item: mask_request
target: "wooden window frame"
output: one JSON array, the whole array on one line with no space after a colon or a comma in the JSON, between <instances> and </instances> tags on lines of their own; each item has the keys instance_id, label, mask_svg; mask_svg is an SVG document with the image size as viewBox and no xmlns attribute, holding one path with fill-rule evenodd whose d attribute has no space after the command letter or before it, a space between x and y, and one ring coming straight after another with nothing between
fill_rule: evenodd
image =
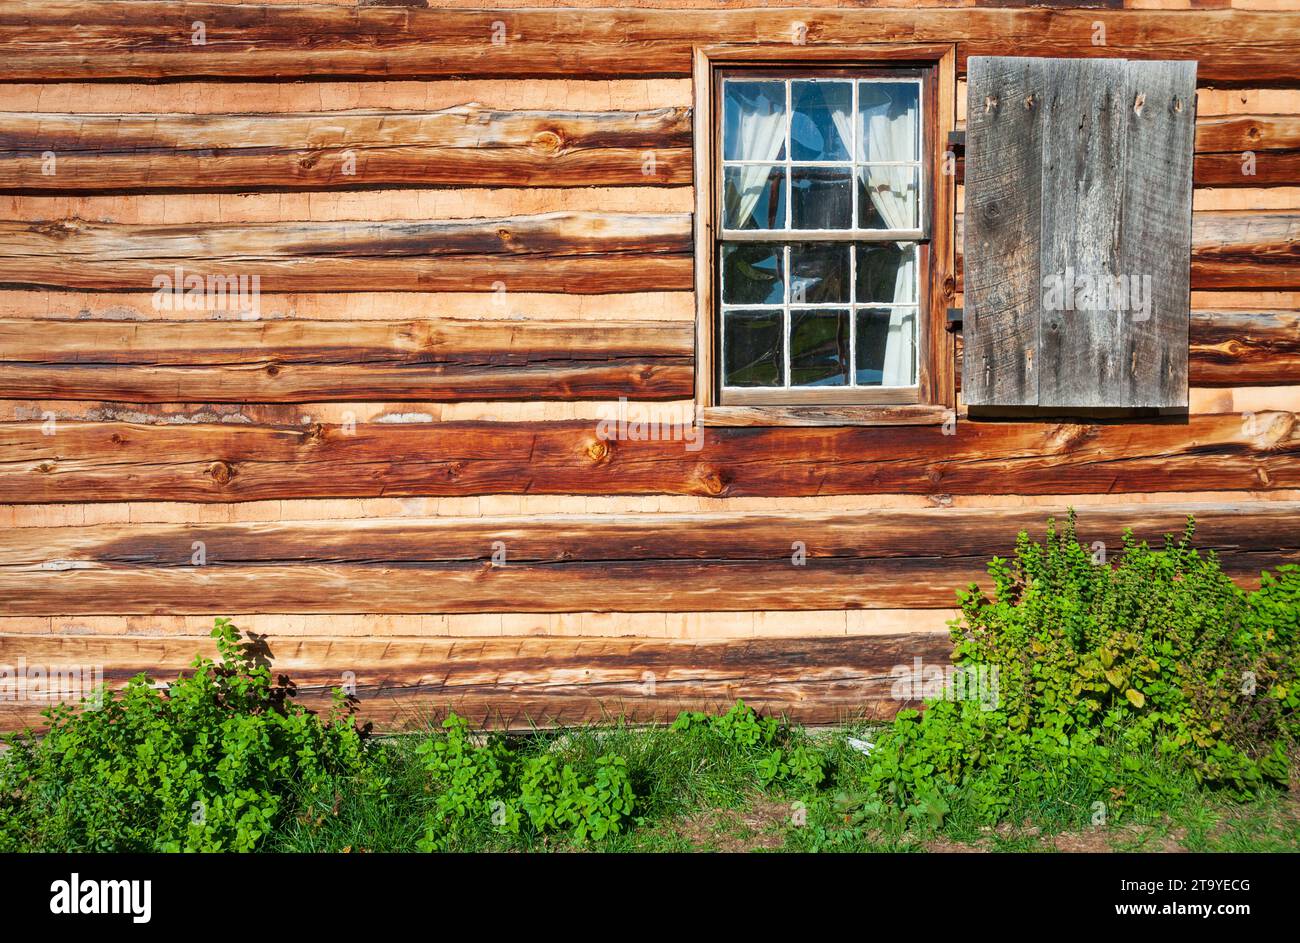
<instances>
[{"instance_id":1,"label":"wooden window frame","mask_svg":"<svg viewBox=\"0 0 1300 943\"><path fill-rule=\"evenodd\" d=\"M694 62L696 369L696 406L708 425L834 425L939 424L951 419L955 405L955 339L946 329L947 311L955 297L954 229L955 174L943 172L948 136L956 121L956 49L951 44L875 44L833 47L724 45L695 48ZM758 75L799 71L858 71L922 69L923 142L921 155L926 202L920 222L924 241L919 242L921 276L918 286L918 386L902 395L899 390L841 389L798 390L792 397L788 389L728 392L729 403L721 406L717 356L718 244L720 217L718 176L721 168L720 89L722 77L741 69Z\"/></svg>"}]
</instances>

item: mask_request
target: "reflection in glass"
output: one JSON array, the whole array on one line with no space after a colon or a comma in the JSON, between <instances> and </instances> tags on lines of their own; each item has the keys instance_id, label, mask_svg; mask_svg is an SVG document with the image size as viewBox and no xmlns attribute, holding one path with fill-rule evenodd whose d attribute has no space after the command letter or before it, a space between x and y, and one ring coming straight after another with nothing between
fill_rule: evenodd
<instances>
[{"instance_id":1,"label":"reflection in glass","mask_svg":"<svg viewBox=\"0 0 1300 943\"><path fill-rule=\"evenodd\" d=\"M791 273L791 303L847 303L850 299L850 245L845 243L809 243L792 245L790 261Z\"/></svg>"},{"instance_id":2,"label":"reflection in glass","mask_svg":"<svg viewBox=\"0 0 1300 943\"><path fill-rule=\"evenodd\" d=\"M916 352L916 324L917 314L915 308L897 308L893 309L865 309L857 312L855 353L856 357L855 378L858 386L912 386L916 384L915 368Z\"/></svg>"},{"instance_id":3,"label":"reflection in glass","mask_svg":"<svg viewBox=\"0 0 1300 943\"><path fill-rule=\"evenodd\" d=\"M797 167L792 169L791 229L844 229L852 227L852 194L849 168Z\"/></svg>"},{"instance_id":4,"label":"reflection in glass","mask_svg":"<svg viewBox=\"0 0 1300 943\"><path fill-rule=\"evenodd\" d=\"M785 86L783 81L767 81L749 82L727 81L724 85L724 100L723 155L725 160L779 161L785 159Z\"/></svg>"},{"instance_id":5,"label":"reflection in glass","mask_svg":"<svg viewBox=\"0 0 1300 943\"><path fill-rule=\"evenodd\" d=\"M778 165L747 165L742 167L724 167L723 224L725 229L786 229L785 167Z\"/></svg>"},{"instance_id":6,"label":"reflection in glass","mask_svg":"<svg viewBox=\"0 0 1300 943\"><path fill-rule=\"evenodd\" d=\"M741 312L729 311L724 314L723 335L723 382L725 386L753 387L758 386L782 386L784 382L783 329L782 311Z\"/></svg>"},{"instance_id":7,"label":"reflection in glass","mask_svg":"<svg viewBox=\"0 0 1300 943\"><path fill-rule=\"evenodd\" d=\"M842 386L848 384L849 356L849 329L848 312L841 310L795 310L791 312L790 368L792 386Z\"/></svg>"},{"instance_id":8,"label":"reflection in glass","mask_svg":"<svg viewBox=\"0 0 1300 943\"><path fill-rule=\"evenodd\" d=\"M918 172L916 167L869 165L858 169L859 202L858 207L858 229L914 230L918 228Z\"/></svg>"},{"instance_id":9,"label":"reflection in glass","mask_svg":"<svg viewBox=\"0 0 1300 943\"><path fill-rule=\"evenodd\" d=\"M886 82L864 81L859 84L859 161L919 161L919 85L914 82Z\"/></svg>"},{"instance_id":10,"label":"reflection in glass","mask_svg":"<svg viewBox=\"0 0 1300 943\"><path fill-rule=\"evenodd\" d=\"M784 277L783 246L745 243L723 245L722 256L722 299L724 304L781 304L784 300Z\"/></svg>"},{"instance_id":11,"label":"reflection in glass","mask_svg":"<svg viewBox=\"0 0 1300 943\"><path fill-rule=\"evenodd\" d=\"M865 302L890 303L910 303L916 301L916 243L861 243L856 245L856 302L861 303Z\"/></svg>"},{"instance_id":12,"label":"reflection in glass","mask_svg":"<svg viewBox=\"0 0 1300 943\"><path fill-rule=\"evenodd\" d=\"M846 161L852 159L852 84L848 82L806 81L794 81L791 86L792 104L791 128L792 158L796 161Z\"/></svg>"}]
</instances>

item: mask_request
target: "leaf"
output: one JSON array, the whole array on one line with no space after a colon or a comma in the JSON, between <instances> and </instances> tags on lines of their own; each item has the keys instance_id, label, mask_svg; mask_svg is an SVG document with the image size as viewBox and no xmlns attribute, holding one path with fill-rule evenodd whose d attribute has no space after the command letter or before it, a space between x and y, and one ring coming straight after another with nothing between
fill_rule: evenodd
<instances>
[{"instance_id":1,"label":"leaf","mask_svg":"<svg viewBox=\"0 0 1300 943\"><path fill-rule=\"evenodd\" d=\"M1137 708L1142 708L1145 704L1145 696L1139 691L1130 687L1125 693L1126 697L1133 706Z\"/></svg>"}]
</instances>

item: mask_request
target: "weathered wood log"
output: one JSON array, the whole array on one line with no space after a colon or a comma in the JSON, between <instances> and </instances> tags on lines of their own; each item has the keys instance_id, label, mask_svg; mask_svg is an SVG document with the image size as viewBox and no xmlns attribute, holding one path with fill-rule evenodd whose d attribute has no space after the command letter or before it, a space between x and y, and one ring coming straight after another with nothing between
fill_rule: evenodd
<instances>
[{"instance_id":1,"label":"weathered wood log","mask_svg":"<svg viewBox=\"0 0 1300 943\"><path fill-rule=\"evenodd\" d=\"M0 283L106 289L177 290L177 276L202 279L207 293L235 291L236 279L258 279L255 289L480 291L506 290L599 294L629 291L681 290L691 281L691 221L688 214L553 213L500 219L370 222L300 222L233 225L122 225L73 220L44 222L0 222Z\"/></svg>"},{"instance_id":2,"label":"weathered wood log","mask_svg":"<svg viewBox=\"0 0 1300 943\"><path fill-rule=\"evenodd\" d=\"M258 115L104 115L0 113L0 191L226 191L360 188L384 185L422 187L458 185L522 187L689 184L691 179L690 108L667 108L646 112L501 112L471 104L429 113L367 111Z\"/></svg>"},{"instance_id":3,"label":"weathered wood log","mask_svg":"<svg viewBox=\"0 0 1300 943\"><path fill-rule=\"evenodd\" d=\"M504 111L468 104L431 112L373 111L255 114L120 114L0 113L0 192L241 191L356 188L378 186L530 186L685 185L691 182L690 107L664 108L641 112L588 112ZM1198 118L1194 182L1200 187L1300 185L1300 115L1235 115ZM958 183L964 180L964 157L958 157Z\"/></svg>"},{"instance_id":4,"label":"weathered wood log","mask_svg":"<svg viewBox=\"0 0 1300 943\"><path fill-rule=\"evenodd\" d=\"M501 219L371 222L296 222L232 225L135 225L66 220L38 222L0 221L0 285L146 291L163 279L171 287L178 265L185 276L226 285L256 275L264 291L488 291L499 289L597 294L627 291L688 291L692 286L692 230L690 214L558 213ZM1300 214L1199 214L1193 220L1192 289L1256 288L1275 289L1300 288Z\"/></svg>"},{"instance_id":5,"label":"weathered wood log","mask_svg":"<svg viewBox=\"0 0 1300 943\"><path fill-rule=\"evenodd\" d=\"M430 320L400 322L287 320L251 322L209 321L136 322L49 321L38 331L26 321L0 321L0 396L156 402L290 402L376 400L441 400L617 398L654 399L690 398L693 388L693 339L690 325L665 322Z\"/></svg>"},{"instance_id":6,"label":"weathered wood log","mask_svg":"<svg viewBox=\"0 0 1300 943\"><path fill-rule=\"evenodd\" d=\"M1201 311L1192 310L1190 327L1190 380L1193 385L1222 387L1256 384L1291 384L1300 380L1300 312Z\"/></svg>"},{"instance_id":7,"label":"weathered wood log","mask_svg":"<svg viewBox=\"0 0 1300 943\"><path fill-rule=\"evenodd\" d=\"M955 590L986 581L985 564L993 555L1009 555L1017 531L1041 535L1047 516L1065 517L1066 508L1028 510L926 510L724 515L570 516L412 520L361 520L223 525L169 525L14 528L0 537L0 607L9 615L209 613L233 604L243 612L350 612L403 613L734 610L739 611L952 607ZM1125 530L1158 544L1166 534L1181 534L1190 515L1197 520L1196 546L1218 551L1226 571L1250 583L1262 569L1300 556L1299 503L1263 502L1254 504L1121 505L1083 508L1078 531L1081 542L1119 552Z\"/></svg>"},{"instance_id":8,"label":"weathered wood log","mask_svg":"<svg viewBox=\"0 0 1300 943\"><path fill-rule=\"evenodd\" d=\"M1143 59L1198 59L1201 79L1218 85L1294 81L1294 47L1300 40L1300 18L1293 13L1231 10L1177 11L1112 11L1035 9L751 10L629 9L598 16L586 10L469 10L230 5L139 0L126 5L95 0L15 0L0 10L0 79L19 80L213 77L376 76L384 78L433 76L653 76L690 74L692 49L702 40L788 47L796 35L813 47L873 42L957 43L960 69L970 55L1079 56ZM1105 25L1105 45L1092 44L1097 21Z\"/></svg>"},{"instance_id":9,"label":"weathered wood log","mask_svg":"<svg viewBox=\"0 0 1300 943\"><path fill-rule=\"evenodd\" d=\"M468 422L357 425L352 434L343 426L319 424L297 428L223 425L156 426L119 423L0 423L0 503L152 500L220 502L283 498L501 494L687 494L705 496L783 496L862 493L981 494L991 489L1022 494L1284 489L1300 487L1300 420L1288 411L1106 422L958 422L951 436L937 426L759 429L656 428L659 440L645 438L650 431L579 422L536 423Z\"/></svg>"},{"instance_id":10,"label":"weathered wood log","mask_svg":"<svg viewBox=\"0 0 1300 943\"><path fill-rule=\"evenodd\" d=\"M0 321L0 397L15 399L104 400L106 417L126 403L257 404L359 401L453 401L590 398L687 399L692 396L693 335L688 323L655 321L478 321L443 319L402 322L281 320L265 322L209 321L110 322L70 320ZM1191 384L1204 387L1292 384L1300 380L1300 316L1293 312L1193 311L1191 326ZM746 419L743 408L733 408L725 420L706 411L704 421L710 424L771 425L761 410ZM292 421L291 412L260 409L274 421ZM917 422L934 422L932 411L918 410Z\"/></svg>"},{"instance_id":11,"label":"weathered wood log","mask_svg":"<svg viewBox=\"0 0 1300 943\"><path fill-rule=\"evenodd\" d=\"M765 713L786 713L798 723L819 723L888 718L903 705L917 706L927 673L948 665L951 646L945 633L911 633L893 635L831 638L770 638L702 641L680 639L529 637L400 639L264 638L254 651L295 683L304 703L324 707L330 689L354 683L363 717L388 730L420 729L453 710L477 726L517 728L598 722L620 717L639 722L668 722L681 710L726 710L738 697ZM187 669L197 652L215 655L211 639L0 635L0 662L47 666L101 668L104 682L116 689L137 673L168 681ZM0 730L40 724L41 702L0 702Z\"/></svg>"},{"instance_id":12,"label":"weathered wood log","mask_svg":"<svg viewBox=\"0 0 1300 943\"><path fill-rule=\"evenodd\" d=\"M1192 290L1242 289L1277 290L1300 288L1300 215L1285 213L1198 213L1193 215L1192 228L1191 285ZM964 224L963 213L956 216L957 234L956 269L957 291L962 292Z\"/></svg>"}]
</instances>

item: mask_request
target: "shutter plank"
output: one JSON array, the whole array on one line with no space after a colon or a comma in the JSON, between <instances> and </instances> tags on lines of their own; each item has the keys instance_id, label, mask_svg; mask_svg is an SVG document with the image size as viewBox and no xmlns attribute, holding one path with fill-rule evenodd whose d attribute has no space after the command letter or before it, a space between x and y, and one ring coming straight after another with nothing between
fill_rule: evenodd
<instances>
[{"instance_id":1,"label":"shutter plank","mask_svg":"<svg viewBox=\"0 0 1300 943\"><path fill-rule=\"evenodd\" d=\"M969 405L1034 405L1039 401L1035 368L1039 347L1040 183L1042 145L1040 108L1026 106L1027 100L1041 101L1045 71L1042 59L973 57L969 61L968 99L966 205L963 257L965 261L963 395Z\"/></svg>"},{"instance_id":2,"label":"shutter plank","mask_svg":"<svg viewBox=\"0 0 1300 943\"><path fill-rule=\"evenodd\" d=\"M1195 132L1196 62L1128 62L1130 98L1124 110L1128 127L1121 257L1122 272L1141 279L1142 295L1150 310L1131 314L1130 362L1123 365L1129 379L1125 406L1187 407L1190 303L1190 267L1192 208L1192 166Z\"/></svg>"},{"instance_id":3,"label":"shutter plank","mask_svg":"<svg viewBox=\"0 0 1300 943\"><path fill-rule=\"evenodd\" d=\"M1039 396L1040 406L1098 407L1116 404L1131 351L1129 323L1125 313L1087 309L1096 303L1090 292L1075 290L1082 278L1085 284L1120 273L1119 233L1122 223L1127 122L1124 117L1128 75L1123 60L1051 60L1047 63L1049 94L1044 104L1043 125L1041 301Z\"/></svg>"}]
</instances>

